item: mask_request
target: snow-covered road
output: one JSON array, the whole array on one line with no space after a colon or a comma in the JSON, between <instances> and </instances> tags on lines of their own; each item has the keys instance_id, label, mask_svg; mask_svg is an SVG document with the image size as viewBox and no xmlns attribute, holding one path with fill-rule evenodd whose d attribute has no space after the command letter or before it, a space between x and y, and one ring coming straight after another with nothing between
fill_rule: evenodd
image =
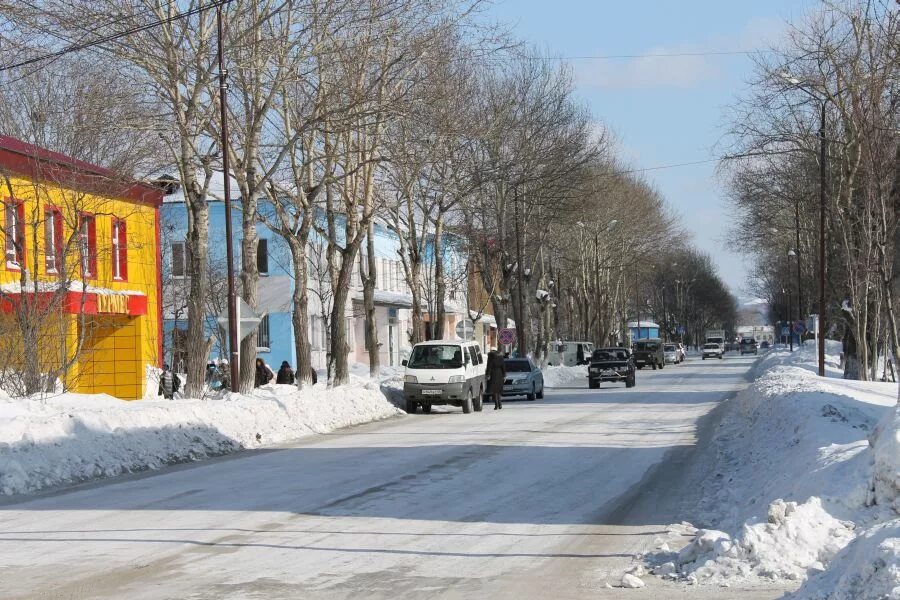
<instances>
[{"instance_id":1,"label":"snow-covered road","mask_svg":"<svg viewBox=\"0 0 900 600\"><path fill-rule=\"evenodd\" d=\"M618 585L636 553L656 548L666 524L696 517L695 479L703 474L702 465L692 459L694 445L709 427L711 409L742 386L752 360L730 357L723 361L692 361L660 371L640 371L636 389L608 385L600 390L587 390L585 382L571 388L549 390L543 402L507 401L503 410L463 415L460 411L400 418L308 439L284 448L248 453L92 485L0 507L0 586L3 598L212 598L573 598L724 597L718 589L697 590L648 578L645 590L607 589L606 584ZM727 597L776 598L776 590L731 590Z\"/></svg>"}]
</instances>

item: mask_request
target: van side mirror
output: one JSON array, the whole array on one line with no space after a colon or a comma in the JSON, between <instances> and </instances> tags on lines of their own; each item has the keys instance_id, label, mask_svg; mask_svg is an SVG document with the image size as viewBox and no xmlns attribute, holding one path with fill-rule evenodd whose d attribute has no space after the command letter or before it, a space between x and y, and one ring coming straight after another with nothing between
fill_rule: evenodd
<instances>
[{"instance_id":1,"label":"van side mirror","mask_svg":"<svg viewBox=\"0 0 900 600\"><path fill-rule=\"evenodd\" d=\"M401 361L401 365L403 366L407 366L408 362L408 360L404 359Z\"/></svg>"}]
</instances>

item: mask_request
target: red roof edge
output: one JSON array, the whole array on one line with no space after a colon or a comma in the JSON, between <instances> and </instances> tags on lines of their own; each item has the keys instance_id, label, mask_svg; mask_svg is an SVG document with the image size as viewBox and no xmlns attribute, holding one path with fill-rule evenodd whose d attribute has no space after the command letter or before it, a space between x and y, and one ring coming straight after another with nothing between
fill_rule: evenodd
<instances>
[{"instance_id":1,"label":"red roof edge","mask_svg":"<svg viewBox=\"0 0 900 600\"><path fill-rule=\"evenodd\" d=\"M164 193L162 189L146 183L125 180L112 170L102 167L7 136L0 135L0 170L6 170L30 177L34 181L48 181L56 184L90 193L125 198L135 202L157 206L161 206Z\"/></svg>"}]
</instances>

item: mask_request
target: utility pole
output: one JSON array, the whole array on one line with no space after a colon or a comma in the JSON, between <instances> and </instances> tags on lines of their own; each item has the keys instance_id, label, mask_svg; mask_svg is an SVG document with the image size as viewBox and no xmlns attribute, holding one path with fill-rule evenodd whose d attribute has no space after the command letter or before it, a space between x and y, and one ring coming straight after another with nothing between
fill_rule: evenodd
<instances>
[{"instance_id":1,"label":"utility pole","mask_svg":"<svg viewBox=\"0 0 900 600\"><path fill-rule=\"evenodd\" d=\"M227 272L228 286L228 332L230 355L230 375L231 391L237 393L240 389L239 352L239 344L237 326L237 303L236 299L233 248L229 155L228 150L229 138L227 120L227 93L228 87L224 56L224 28L221 3L217 6L218 54L219 82L221 121L221 133L220 146L222 154L224 185L224 202Z\"/></svg>"},{"instance_id":2,"label":"utility pole","mask_svg":"<svg viewBox=\"0 0 900 600\"><path fill-rule=\"evenodd\" d=\"M517 291L518 301L518 312L516 326L516 339L519 350L519 356L522 357L527 353L527 336L525 330L524 279L523 274L524 268L521 243L521 239L519 211L519 201L518 184L514 184L514 212L516 236L517 260L517 275L518 287Z\"/></svg>"}]
</instances>

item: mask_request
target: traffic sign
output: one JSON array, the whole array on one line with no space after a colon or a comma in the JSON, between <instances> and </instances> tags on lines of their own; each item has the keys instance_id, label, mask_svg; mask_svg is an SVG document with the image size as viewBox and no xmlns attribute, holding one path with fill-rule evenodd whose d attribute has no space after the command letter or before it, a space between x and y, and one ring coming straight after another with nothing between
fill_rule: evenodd
<instances>
[{"instance_id":1,"label":"traffic sign","mask_svg":"<svg viewBox=\"0 0 900 600\"><path fill-rule=\"evenodd\" d=\"M785 327L782 328L782 334L781 332L782 337L786 337L786 336L790 335L790 328L785 326Z\"/></svg>"},{"instance_id":2,"label":"traffic sign","mask_svg":"<svg viewBox=\"0 0 900 600\"><path fill-rule=\"evenodd\" d=\"M798 321L794 323L794 332L801 335L806 332L806 327L805 323L801 321Z\"/></svg>"},{"instance_id":3,"label":"traffic sign","mask_svg":"<svg viewBox=\"0 0 900 600\"><path fill-rule=\"evenodd\" d=\"M237 298L237 315L239 340L242 340L258 329L260 322L266 313L259 313L248 305L239 295ZM217 318L217 322L227 330L228 326L228 314L227 309Z\"/></svg>"},{"instance_id":4,"label":"traffic sign","mask_svg":"<svg viewBox=\"0 0 900 600\"><path fill-rule=\"evenodd\" d=\"M470 340L474 339L474 324L472 320L468 319L463 319L457 324L455 329L457 337L462 340Z\"/></svg>"},{"instance_id":5,"label":"traffic sign","mask_svg":"<svg viewBox=\"0 0 900 600\"><path fill-rule=\"evenodd\" d=\"M686 329L682 326L678 326L680 327L677 327L676 332L678 335L683 335L686 333Z\"/></svg>"},{"instance_id":6,"label":"traffic sign","mask_svg":"<svg viewBox=\"0 0 900 600\"><path fill-rule=\"evenodd\" d=\"M514 343L516 339L516 330L509 328L499 329L498 335L498 339L501 344L506 345L510 345Z\"/></svg>"}]
</instances>

